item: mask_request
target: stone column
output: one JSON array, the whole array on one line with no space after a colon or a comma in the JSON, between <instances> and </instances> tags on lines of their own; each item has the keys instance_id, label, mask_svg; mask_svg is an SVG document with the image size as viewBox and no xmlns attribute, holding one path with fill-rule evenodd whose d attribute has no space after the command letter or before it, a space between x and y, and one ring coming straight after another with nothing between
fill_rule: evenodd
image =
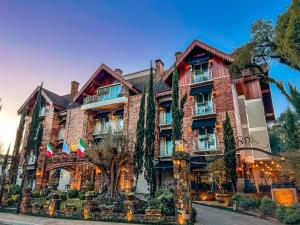
<instances>
[{"instance_id":1,"label":"stone column","mask_svg":"<svg viewBox=\"0 0 300 225\"><path fill-rule=\"evenodd\" d=\"M133 217L135 209L134 194L128 193L126 196L126 200L124 202L126 217L127 221L131 222L133 219Z\"/></svg>"},{"instance_id":2,"label":"stone column","mask_svg":"<svg viewBox=\"0 0 300 225\"><path fill-rule=\"evenodd\" d=\"M59 210L60 206L60 202L58 194L52 194L51 199L49 201L48 215L50 216L54 216L56 210Z\"/></svg>"},{"instance_id":3,"label":"stone column","mask_svg":"<svg viewBox=\"0 0 300 225\"><path fill-rule=\"evenodd\" d=\"M86 218L86 220L91 218L91 213L95 211L97 203L93 200L93 196L89 195L86 195L86 200L83 204L83 215L85 220Z\"/></svg>"},{"instance_id":4,"label":"stone column","mask_svg":"<svg viewBox=\"0 0 300 225\"><path fill-rule=\"evenodd\" d=\"M30 196L31 190L30 188L26 188L23 192L22 196L20 208L20 212L26 214L30 213L31 209L31 200Z\"/></svg>"},{"instance_id":5,"label":"stone column","mask_svg":"<svg viewBox=\"0 0 300 225\"><path fill-rule=\"evenodd\" d=\"M190 158L189 154L183 151L183 146L182 141L175 141L175 152L173 158L173 170L174 174L175 192L175 223L183 225L190 223L192 218L192 212L191 189Z\"/></svg>"}]
</instances>

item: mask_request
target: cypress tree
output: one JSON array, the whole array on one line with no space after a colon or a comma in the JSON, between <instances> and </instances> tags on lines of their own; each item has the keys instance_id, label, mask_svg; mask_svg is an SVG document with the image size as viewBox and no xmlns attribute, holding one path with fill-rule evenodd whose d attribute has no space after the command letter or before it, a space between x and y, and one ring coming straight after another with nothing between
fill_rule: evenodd
<instances>
[{"instance_id":1,"label":"cypress tree","mask_svg":"<svg viewBox=\"0 0 300 225\"><path fill-rule=\"evenodd\" d=\"M4 159L3 165L1 171L1 185L0 200L0 204L2 207L2 199L4 188L6 177L6 169L8 164L8 160L10 148L10 144L7 151L7 152Z\"/></svg>"},{"instance_id":2,"label":"cypress tree","mask_svg":"<svg viewBox=\"0 0 300 225\"><path fill-rule=\"evenodd\" d=\"M172 78L172 102L171 106L172 120L172 134L173 142L178 139L182 139L182 122L184 114L183 109L187 99L187 94L184 95L181 100L179 106L179 97L178 74L177 69L175 66ZM175 145L173 145L173 148L175 148Z\"/></svg>"},{"instance_id":3,"label":"cypress tree","mask_svg":"<svg viewBox=\"0 0 300 225\"><path fill-rule=\"evenodd\" d=\"M25 121L25 120L27 113L27 105L26 105L22 112L22 114L20 120L19 125L17 129L16 138L13 152L11 165L9 171L9 179L11 184L15 184L16 183L16 179L17 177L20 153L20 147L23 136Z\"/></svg>"},{"instance_id":4,"label":"cypress tree","mask_svg":"<svg viewBox=\"0 0 300 225\"><path fill-rule=\"evenodd\" d=\"M289 107L288 109L285 116L285 121L284 128L286 135L286 150L289 151L294 151L299 149L300 145L300 137L299 132L296 125L296 120L294 115L292 111L291 111Z\"/></svg>"},{"instance_id":5,"label":"cypress tree","mask_svg":"<svg viewBox=\"0 0 300 225\"><path fill-rule=\"evenodd\" d=\"M236 149L233 131L228 113L226 111L226 119L224 123L223 124L223 132L224 152L224 161L227 179L229 179L232 183L233 191L236 192L237 175L236 170L237 163L236 160L236 153L234 150Z\"/></svg>"},{"instance_id":6,"label":"cypress tree","mask_svg":"<svg viewBox=\"0 0 300 225\"><path fill-rule=\"evenodd\" d=\"M145 147L145 178L149 186L149 189L151 198L153 198L155 194L156 190L156 178L153 160L154 160L154 153L155 131L155 114L156 112L154 99L153 80L153 71L152 64L151 62L149 81L148 92L147 101L146 122L146 127L145 136L146 140Z\"/></svg>"},{"instance_id":7,"label":"cypress tree","mask_svg":"<svg viewBox=\"0 0 300 225\"><path fill-rule=\"evenodd\" d=\"M140 103L139 118L137 123L136 134L136 141L134 155L134 173L136 178L136 182L135 186L137 185L138 179L139 174L141 174L143 170L144 147L144 141L145 131L144 127L145 123L145 89L144 87Z\"/></svg>"}]
</instances>

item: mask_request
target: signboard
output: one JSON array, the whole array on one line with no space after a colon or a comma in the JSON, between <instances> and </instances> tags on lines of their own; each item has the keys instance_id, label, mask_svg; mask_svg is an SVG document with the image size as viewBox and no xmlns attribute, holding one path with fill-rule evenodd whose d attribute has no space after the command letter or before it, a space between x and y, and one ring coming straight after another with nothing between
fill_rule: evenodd
<instances>
[{"instance_id":1,"label":"signboard","mask_svg":"<svg viewBox=\"0 0 300 225\"><path fill-rule=\"evenodd\" d=\"M296 189L294 188L278 188L274 189L271 189L272 197L273 200L277 203L285 206L289 206L294 204L297 203L297 196Z\"/></svg>"}]
</instances>

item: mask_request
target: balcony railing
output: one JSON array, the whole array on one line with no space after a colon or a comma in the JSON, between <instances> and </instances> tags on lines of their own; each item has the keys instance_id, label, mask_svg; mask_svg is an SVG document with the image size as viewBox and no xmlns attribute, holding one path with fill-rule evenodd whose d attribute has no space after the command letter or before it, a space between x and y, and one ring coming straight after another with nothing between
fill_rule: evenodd
<instances>
[{"instance_id":1,"label":"balcony railing","mask_svg":"<svg viewBox=\"0 0 300 225\"><path fill-rule=\"evenodd\" d=\"M200 115L198 116L206 115L210 114L215 113L214 105L215 104L211 101L207 102L201 103L196 103L196 106L194 111L194 115Z\"/></svg>"},{"instance_id":2,"label":"balcony railing","mask_svg":"<svg viewBox=\"0 0 300 225\"><path fill-rule=\"evenodd\" d=\"M194 73L192 79L192 83L199 83L203 82L210 81L212 80L212 76L210 70L204 72L199 70L198 70L194 71Z\"/></svg>"},{"instance_id":3,"label":"balcony railing","mask_svg":"<svg viewBox=\"0 0 300 225\"><path fill-rule=\"evenodd\" d=\"M96 102L101 102L111 100L117 98L124 97L123 88L121 85L114 85L116 86L104 87L106 88L101 87L97 89L97 94L92 96L88 96L84 98L83 104L88 104Z\"/></svg>"},{"instance_id":4,"label":"balcony railing","mask_svg":"<svg viewBox=\"0 0 300 225\"><path fill-rule=\"evenodd\" d=\"M93 134L93 135L97 135L104 134L108 133L110 129L113 132L121 132L123 131L123 127L124 125L123 120L120 121L114 121L104 124L96 124Z\"/></svg>"}]
</instances>

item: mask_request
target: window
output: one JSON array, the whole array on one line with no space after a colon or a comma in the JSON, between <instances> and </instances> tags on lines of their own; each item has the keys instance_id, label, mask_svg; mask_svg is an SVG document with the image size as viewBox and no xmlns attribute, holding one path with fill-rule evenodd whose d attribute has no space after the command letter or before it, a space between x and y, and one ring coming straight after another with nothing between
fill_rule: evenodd
<instances>
[{"instance_id":1,"label":"window","mask_svg":"<svg viewBox=\"0 0 300 225\"><path fill-rule=\"evenodd\" d=\"M216 140L215 129L212 127L208 127L204 128L201 128L199 131L199 150L215 150L217 148L216 144Z\"/></svg>"},{"instance_id":2,"label":"window","mask_svg":"<svg viewBox=\"0 0 300 225\"><path fill-rule=\"evenodd\" d=\"M197 83L209 80L211 79L209 72L208 62L200 64L194 65L193 66L193 83Z\"/></svg>"},{"instance_id":3,"label":"window","mask_svg":"<svg viewBox=\"0 0 300 225\"><path fill-rule=\"evenodd\" d=\"M113 121L111 121L112 130L115 131L122 131L123 129L124 123L123 119L123 115L121 114L116 114L118 115L114 115L114 117Z\"/></svg>"},{"instance_id":4,"label":"window","mask_svg":"<svg viewBox=\"0 0 300 225\"><path fill-rule=\"evenodd\" d=\"M65 129L66 128L62 127L59 129L57 140L63 140L64 139L64 135Z\"/></svg>"},{"instance_id":5,"label":"window","mask_svg":"<svg viewBox=\"0 0 300 225\"><path fill-rule=\"evenodd\" d=\"M160 112L160 122L161 126L163 124L171 124L172 120L171 107L170 106L162 108L162 110Z\"/></svg>"},{"instance_id":6,"label":"window","mask_svg":"<svg viewBox=\"0 0 300 225\"><path fill-rule=\"evenodd\" d=\"M109 128L109 118L105 116L106 117L100 117L96 123L94 131L94 134L100 134L108 132Z\"/></svg>"},{"instance_id":7,"label":"window","mask_svg":"<svg viewBox=\"0 0 300 225\"><path fill-rule=\"evenodd\" d=\"M199 115L203 115L208 114L213 112L213 105L212 100L211 93L205 93L198 95L196 98L196 114Z\"/></svg>"},{"instance_id":8,"label":"window","mask_svg":"<svg viewBox=\"0 0 300 225\"><path fill-rule=\"evenodd\" d=\"M160 156L172 156L173 152L173 142L171 136L169 137L161 137L160 144Z\"/></svg>"},{"instance_id":9,"label":"window","mask_svg":"<svg viewBox=\"0 0 300 225\"><path fill-rule=\"evenodd\" d=\"M123 88L121 85L116 85L114 86L106 87L102 87L98 88L97 93L99 97L99 101L103 101L108 100L115 98L121 97L122 96L122 92Z\"/></svg>"}]
</instances>

